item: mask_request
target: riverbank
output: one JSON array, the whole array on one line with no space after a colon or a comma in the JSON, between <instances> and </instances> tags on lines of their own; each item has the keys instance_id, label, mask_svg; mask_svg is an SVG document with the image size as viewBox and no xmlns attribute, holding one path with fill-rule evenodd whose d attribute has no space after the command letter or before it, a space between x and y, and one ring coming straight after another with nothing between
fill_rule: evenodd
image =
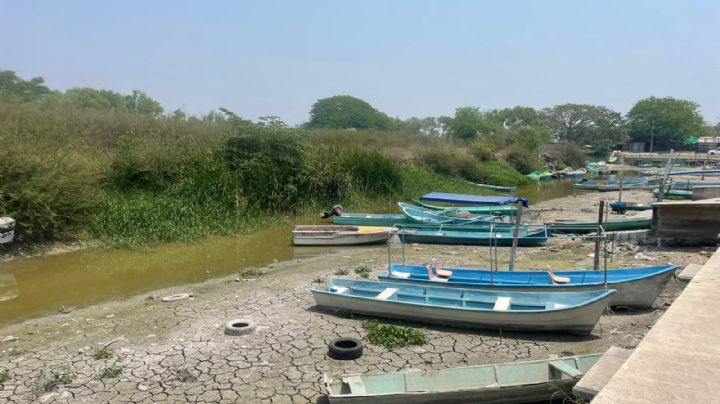
<instances>
[{"instance_id":1,"label":"riverbank","mask_svg":"<svg viewBox=\"0 0 720 404\"><path fill-rule=\"evenodd\" d=\"M121 401L190 402L313 402L323 394L322 373L334 378L346 373L384 372L409 367L427 369L543 358L554 355L600 352L611 346L634 347L682 290L683 285L672 279L650 310L619 310L603 315L591 336L581 337L558 334L539 334L480 331L409 324L425 332L429 342L420 346L389 350L367 343L361 317L346 318L316 309L309 289L334 276L360 277L354 270L365 266L372 280L388 263L386 246L339 250L314 257L287 260L240 274L186 286L154 291L123 300L30 320L0 329L0 372L9 376L0 389L0 398L16 404L37 398L44 402L116 402ZM543 268L592 267L593 244L577 238L554 238L544 247L519 250L517 268ZM704 263L707 258L696 249L663 249L620 244L610 266ZM447 266L487 267L488 251L483 247L407 245L405 251L406 262L425 262L435 256ZM540 210L544 219L548 213L574 219L579 214L596 215L597 200L610 196L599 192L539 203L529 211ZM338 336L357 337L366 343L365 355L354 361L337 361L327 357L327 342ZM258 324L255 333L234 338L223 334L223 323L233 318L247 318ZM193 293L193 298L171 303L161 302L160 297L180 292ZM500 249L500 267L506 266L509 249ZM391 251L396 262L401 258L399 245Z\"/></svg>"}]
</instances>

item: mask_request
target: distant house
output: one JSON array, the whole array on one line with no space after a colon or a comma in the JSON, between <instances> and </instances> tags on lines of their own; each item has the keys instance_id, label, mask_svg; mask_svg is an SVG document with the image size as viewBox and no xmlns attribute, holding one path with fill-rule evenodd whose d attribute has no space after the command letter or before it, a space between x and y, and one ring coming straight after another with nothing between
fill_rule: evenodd
<instances>
[{"instance_id":1,"label":"distant house","mask_svg":"<svg viewBox=\"0 0 720 404\"><path fill-rule=\"evenodd\" d=\"M624 152L637 153L643 153L649 150L649 143L647 142L628 142L623 145L622 149Z\"/></svg>"}]
</instances>

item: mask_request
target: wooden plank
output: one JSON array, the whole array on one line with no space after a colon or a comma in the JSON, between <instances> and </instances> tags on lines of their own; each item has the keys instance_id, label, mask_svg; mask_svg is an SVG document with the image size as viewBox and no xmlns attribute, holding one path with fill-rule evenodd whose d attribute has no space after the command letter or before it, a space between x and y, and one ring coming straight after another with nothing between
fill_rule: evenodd
<instances>
[{"instance_id":1,"label":"wooden plank","mask_svg":"<svg viewBox=\"0 0 720 404\"><path fill-rule=\"evenodd\" d=\"M509 310L511 301L511 297L498 297L493 308L493 310L501 311L505 311Z\"/></svg>"},{"instance_id":2,"label":"wooden plank","mask_svg":"<svg viewBox=\"0 0 720 404\"><path fill-rule=\"evenodd\" d=\"M562 361L554 361L549 363L550 367L555 369L565 374L574 378L582 376L584 373L575 367L566 363Z\"/></svg>"},{"instance_id":3,"label":"wooden plank","mask_svg":"<svg viewBox=\"0 0 720 404\"><path fill-rule=\"evenodd\" d=\"M399 290L396 288L387 288L384 290L376 296L376 299L381 300L386 300L396 293Z\"/></svg>"},{"instance_id":4,"label":"wooden plank","mask_svg":"<svg viewBox=\"0 0 720 404\"><path fill-rule=\"evenodd\" d=\"M356 394L366 394L366 389L363 381L361 376L351 376L343 379L343 381L350 387L351 393Z\"/></svg>"}]
</instances>

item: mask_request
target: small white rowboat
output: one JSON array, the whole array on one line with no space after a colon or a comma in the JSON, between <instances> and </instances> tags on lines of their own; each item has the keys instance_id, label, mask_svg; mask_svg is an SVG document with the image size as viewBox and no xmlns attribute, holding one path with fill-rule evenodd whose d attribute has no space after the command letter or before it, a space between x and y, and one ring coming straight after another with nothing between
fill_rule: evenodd
<instances>
[{"instance_id":1,"label":"small white rowboat","mask_svg":"<svg viewBox=\"0 0 720 404\"><path fill-rule=\"evenodd\" d=\"M297 225L293 231L293 244L304 246L327 246L377 244L385 242L394 235L397 229L390 227L356 226L314 225Z\"/></svg>"}]
</instances>

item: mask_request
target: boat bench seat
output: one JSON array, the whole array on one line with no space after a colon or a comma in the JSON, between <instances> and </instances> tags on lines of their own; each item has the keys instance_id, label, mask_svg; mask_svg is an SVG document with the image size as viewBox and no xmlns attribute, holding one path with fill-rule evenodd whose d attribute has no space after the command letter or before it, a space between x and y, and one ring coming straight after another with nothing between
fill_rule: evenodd
<instances>
[{"instance_id":1,"label":"boat bench seat","mask_svg":"<svg viewBox=\"0 0 720 404\"><path fill-rule=\"evenodd\" d=\"M558 371L567 375L574 378L581 377L584 373L580 370L574 366L566 363L562 361L556 361L554 362L550 362L549 365L553 370Z\"/></svg>"},{"instance_id":2,"label":"boat bench seat","mask_svg":"<svg viewBox=\"0 0 720 404\"><path fill-rule=\"evenodd\" d=\"M376 297L376 299L381 300L386 300L388 299L398 291L398 289L396 288L386 288L386 289L379 293Z\"/></svg>"},{"instance_id":3,"label":"boat bench seat","mask_svg":"<svg viewBox=\"0 0 720 404\"><path fill-rule=\"evenodd\" d=\"M331 286L330 290L331 292L340 294L345 292L349 289L347 287L339 286Z\"/></svg>"},{"instance_id":4,"label":"boat bench seat","mask_svg":"<svg viewBox=\"0 0 720 404\"><path fill-rule=\"evenodd\" d=\"M350 389L352 394L366 394L366 388L362 379L361 376L351 376L346 378L343 378L343 382L347 383L347 384Z\"/></svg>"},{"instance_id":5,"label":"boat bench seat","mask_svg":"<svg viewBox=\"0 0 720 404\"><path fill-rule=\"evenodd\" d=\"M497 298L494 305L493 310L498 311L505 311L509 310L511 302L511 297L507 297L503 296Z\"/></svg>"},{"instance_id":6,"label":"boat bench seat","mask_svg":"<svg viewBox=\"0 0 720 404\"><path fill-rule=\"evenodd\" d=\"M553 302L547 302L545 308L547 310L557 310L567 308L568 306L564 304Z\"/></svg>"}]
</instances>

